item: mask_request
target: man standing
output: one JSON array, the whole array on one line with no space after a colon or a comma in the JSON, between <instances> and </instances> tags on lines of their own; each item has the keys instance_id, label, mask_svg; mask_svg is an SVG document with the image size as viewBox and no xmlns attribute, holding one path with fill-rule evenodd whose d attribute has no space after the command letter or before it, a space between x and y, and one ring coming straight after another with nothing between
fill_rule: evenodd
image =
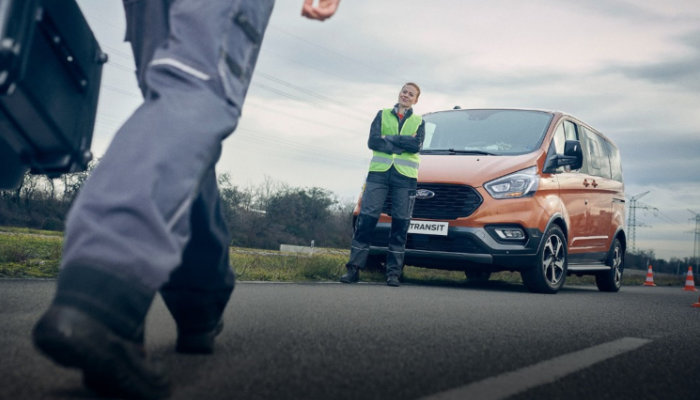
<instances>
[{"instance_id":1,"label":"man standing","mask_svg":"<svg viewBox=\"0 0 700 400\"><path fill-rule=\"evenodd\" d=\"M412 106L417 103L421 90L415 83L409 82L402 87L398 97L398 103L393 107L379 111L371 126L368 147L374 151L361 202L361 208L351 246L350 259L346 265L347 271L339 280L344 283L354 283L359 281L359 270L364 268L368 257L372 234L381 213L387 195L391 195L392 204L391 213L392 220L386 259L387 286L399 286L399 277L402 272L406 239L415 198L419 161L418 153L422 145L424 137L424 123L419 115L413 113Z\"/></svg>"},{"instance_id":2,"label":"man standing","mask_svg":"<svg viewBox=\"0 0 700 400\"><path fill-rule=\"evenodd\" d=\"M168 379L148 362L143 351L145 318L154 296L159 290L178 327L176 350L183 353L211 353L215 337L222 329L221 317L235 282L228 260L229 235L223 221L214 167L220 156L222 141L235 130L273 5L273 0L123 0L127 22L126 40L131 43L144 102L117 132L109 148L81 191L68 217L60 272L54 301L33 329L34 343L43 353L61 365L83 370L85 385L101 395L151 399L165 397L169 392ZM335 13L340 0L304 0L302 16L323 21Z\"/></svg>"}]
</instances>

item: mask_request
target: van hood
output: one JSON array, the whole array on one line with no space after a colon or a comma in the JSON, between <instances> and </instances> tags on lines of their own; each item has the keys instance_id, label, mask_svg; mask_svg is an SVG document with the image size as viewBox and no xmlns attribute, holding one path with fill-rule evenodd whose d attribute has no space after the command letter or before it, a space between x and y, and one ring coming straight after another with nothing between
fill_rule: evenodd
<instances>
[{"instance_id":1,"label":"van hood","mask_svg":"<svg viewBox=\"0 0 700 400\"><path fill-rule=\"evenodd\" d=\"M523 169L536 165L539 158L543 153L541 149L532 153L512 156L464 155L426 154L420 156L420 162L418 182L464 184L476 187L482 186L486 182Z\"/></svg>"}]
</instances>

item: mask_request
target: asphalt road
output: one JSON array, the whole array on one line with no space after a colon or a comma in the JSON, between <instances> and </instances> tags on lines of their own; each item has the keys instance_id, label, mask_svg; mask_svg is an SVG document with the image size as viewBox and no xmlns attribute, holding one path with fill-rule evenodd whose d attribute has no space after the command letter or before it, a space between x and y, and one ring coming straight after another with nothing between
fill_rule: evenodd
<instances>
[{"instance_id":1,"label":"asphalt road","mask_svg":"<svg viewBox=\"0 0 700 400\"><path fill-rule=\"evenodd\" d=\"M332 283L304 284L238 283L224 320L225 327L213 356L187 356L174 353L175 327L161 300L157 299L147 319L147 347L154 360L163 363L174 383L173 399L497 399L700 399L700 309L690 305L698 301L698 292L685 292L679 287L624 287L619 294L602 293L593 287L566 287L556 295L529 294L521 285L491 282L485 286L454 285L444 286L411 284L394 289L380 284L343 285ZM51 299L56 282L49 280L0 280L0 399L91 399L91 393L82 388L79 371L62 369L39 355L32 347L29 336L32 327Z\"/></svg>"}]
</instances>

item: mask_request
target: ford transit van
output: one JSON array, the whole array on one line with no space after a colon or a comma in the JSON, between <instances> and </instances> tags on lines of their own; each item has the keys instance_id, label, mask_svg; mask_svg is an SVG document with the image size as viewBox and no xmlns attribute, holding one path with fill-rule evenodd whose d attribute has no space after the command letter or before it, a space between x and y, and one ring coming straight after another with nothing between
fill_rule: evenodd
<instances>
[{"instance_id":1,"label":"ford transit van","mask_svg":"<svg viewBox=\"0 0 700 400\"><path fill-rule=\"evenodd\" d=\"M619 150L609 139L586 123L561 112L519 109L456 109L425 114L425 140L421 151L416 199L406 246L405 264L420 267L465 271L468 280L486 280L495 271L518 271L526 287L532 292L555 293L561 288L568 274L592 274L600 291L619 291L623 271L626 240L624 225L624 188ZM369 263L380 264L384 258L391 221L391 202L388 198L373 237Z\"/></svg>"}]
</instances>

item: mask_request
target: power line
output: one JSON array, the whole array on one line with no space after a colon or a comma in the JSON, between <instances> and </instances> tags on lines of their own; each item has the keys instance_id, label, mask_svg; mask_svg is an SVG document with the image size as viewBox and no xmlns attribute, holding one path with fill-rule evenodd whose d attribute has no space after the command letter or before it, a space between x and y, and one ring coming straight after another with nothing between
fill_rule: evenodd
<instances>
[{"instance_id":1,"label":"power line","mask_svg":"<svg viewBox=\"0 0 700 400\"><path fill-rule=\"evenodd\" d=\"M355 58L341 53L337 51L324 46L313 42L305 38L289 32L285 30L275 26L271 25L270 28L280 32L306 44L319 48L325 51L334 55L362 66L366 69L381 73L387 76L390 76L395 79L397 76L396 71L388 71L366 63ZM404 81L409 81L404 78L403 77Z\"/></svg>"},{"instance_id":2,"label":"power line","mask_svg":"<svg viewBox=\"0 0 700 400\"><path fill-rule=\"evenodd\" d=\"M122 94L131 97L138 98L140 102L142 99L141 95L121 88L110 85L104 84L102 84L102 88L108 90Z\"/></svg>"},{"instance_id":3,"label":"power line","mask_svg":"<svg viewBox=\"0 0 700 400\"><path fill-rule=\"evenodd\" d=\"M133 60L133 54L130 53L109 45L102 45L101 47L106 50L109 56L115 55L125 58L129 60Z\"/></svg>"},{"instance_id":4,"label":"power line","mask_svg":"<svg viewBox=\"0 0 700 400\"><path fill-rule=\"evenodd\" d=\"M278 137L271 137L264 132L256 130L244 128L238 128L238 131L254 133L256 136L249 136L239 135L234 139L241 141L264 145L271 144L276 148L281 146L293 150L295 154L301 155L305 159L312 160L316 163L322 161L327 164L341 165L341 162L355 166L360 164L366 161L366 157L362 157L335 149L330 149L326 147L310 145L291 140ZM291 156L280 155L282 157L291 158Z\"/></svg>"},{"instance_id":5,"label":"power line","mask_svg":"<svg viewBox=\"0 0 700 400\"><path fill-rule=\"evenodd\" d=\"M362 132L362 130L352 129L342 126L328 124L320 121L308 118L301 117L298 115L290 113L280 110L273 109L272 107L257 104L253 101L246 101L246 107L252 107L261 109L273 112L276 115L283 115L290 118L305 122L324 127L330 128L336 130L341 130L349 132L353 134L358 134L358 132Z\"/></svg>"},{"instance_id":6,"label":"power line","mask_svg":"<svg viewBox=\"0 0 700 400\"><path fill-rule=\"evenodd\" d=\"M110 57L108 61L105 65L108 66L114 67L128 72L133 76L136 70L136 68L134 64L132 59L128 59L126 63L122 63Z\"/></svg>"},{"instance_id":7,"label":"power line","mask_svg":"<svg viewBox=\"0 0 700 400\"><path fill-rule=\"evenodd\" d=\"M253 83L252 86L261 88L269 91L276 94L287 98L293 100L304 103L308 103L309 102L299 97L279 89L270 86L262 83Z\"/></svg>"},{"instance_id":8,"label":"power line","mask_svg":"<svg viewBox=\"0 0 700 400\"><path fill-rule=\"evenodd\" d=\"M314 91L291 83L287 81L269 74L262 72L258 72L257 74L264 78L281 85L286 87L297 91L310 96L317 99L330 104L336 105L342 108L346 111L354 109L347 104L333 99L329 97ZM360 115L364 115L364 113L358 110L353 110Z\"/></svg>"}]
</instances>

